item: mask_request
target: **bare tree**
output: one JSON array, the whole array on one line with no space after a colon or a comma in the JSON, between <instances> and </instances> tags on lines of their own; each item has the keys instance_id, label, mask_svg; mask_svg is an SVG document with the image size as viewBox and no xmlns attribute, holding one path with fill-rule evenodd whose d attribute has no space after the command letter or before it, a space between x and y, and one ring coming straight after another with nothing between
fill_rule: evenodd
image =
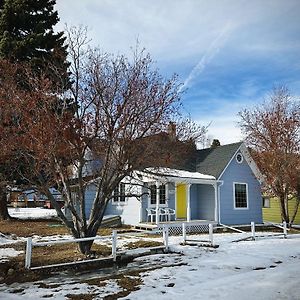
<instances>
[{"instance_id":1,"label":"bare tree","mask_svg":"<svg viewBox=\"0 0 300 300\"><path fill-rule=\"evenodd\" d=\"M173 166L184 161L186 156L195 150L195 141L205 132L205 128L184 121L177 125L177 135L170 125L171 120L177 119L180 106L179 95L179 85L176 76L166 80L154 69L150 56L143 51L134 51L132 61L121 55L116 57L87 48L86 29L69 29L69 48L73 85L69 97L62 93L51 90L51 82L46 78L41 77L37 78L28 73L26 79L26 84L30 87L25 96L20 99L17 93L13 96L18 99L17 114L22 116L18 136L19 156L26 164L31 172L22 172L22 176L40 191L48 196L62 221L67 225L74 237L91 237L96 235L108 203L112 197L113 192L123 178L133 176L133 172L151 166ZM71 213L72 218L68 220L49 191L51 186L55 186L62 192L65 199L65 206ZM92 180L96 187L96 192L90 215L86 215L86 189ZM57 96L61 99L74 98L73 111L69 105L57 107ZM82 253L89 254L92 242L82 242L79 246ZM74 198L74 189L77 194Z\"/></svg>"},{"instance_id":2,"label":"bare tree","mask_svg":"<svg viewBox=\"0 0 300 300\"><path fill-rule=\"evenodd\" d=\"M266 188L268 188L270 193L279 198L281 209L281 214L282 220L292 224L295 218L299 204L300 170L300 103L291 97L286 87L281 87L274 89L268 100L262 105L256 107L252 110L245 110L239 113L241 120L240 125L242 130L246 136L246 139L258 164L266 179ZM289 208L289 198L296 197L297 201L297 205L290 219Z\"/></svg>"},{"instance_id":3,"label":"bare tree","mask_svg":"<svg viewBox=\"0 0 300 300\"><path fill-rule=\"evenodd\" d=\"M0 60L0 75L1 79L0 84L0 143L1 147L0 154L0 220L6 220L10 219L7 208L7 201L8 187L15 179L16 169L19 165L15 163L16 151L16 140L15 138L18 131L17 124L18 120L15 113L15 102L11 99L16 99L16 90L19 90L19 96L22 97L22 92L16 85L16 79L19 75L19 70L18 66L5 60Z\"/></svg>"}]
</instances>

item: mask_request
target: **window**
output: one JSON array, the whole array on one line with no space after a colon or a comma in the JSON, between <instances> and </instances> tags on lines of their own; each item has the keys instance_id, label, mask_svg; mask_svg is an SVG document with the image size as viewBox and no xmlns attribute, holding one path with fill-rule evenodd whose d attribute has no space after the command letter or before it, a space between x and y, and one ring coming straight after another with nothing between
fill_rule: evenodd
<instances>
[{"instance_id":1,"label":"window","mask_svg":"<svg viewBox=\"0 0 300 300\"><path fill-rule=\"evenodd\" d=\"M241 153L238 153L236 156L236 160L238 163L242 163L243 161L243 157Z\"/></svg>"},{"instance_id":2,"label":"window","mask_svg":"<svg viewBox=\"0 0 300 300\"><path fill-rule=\"evenodd\" d=\"M235 208L239 209L240 208L248 208L248 201L247 188L247 184L243 183L234 183L234 192Z\"/></svg>"},{"instance_id":3,"label":"window","mask_svg":"<svg viewBox=\"0 0 300 300\"><path fill-rule=\"evenodd\" d=\"M262 199L263 203L263 205L262 203L263 208L270 208L270 198L268 197L263 197Z\"/></svg>"},{"instance_id":4,"label":"window","mask_svg":"<svg viewBox=\"0 0 300 300\"><path fill-rule=\"evenodd\" d=\"M166 203L166 185L160 185L159 188L159 205L165 205ZM156 185L151 185L150 188L150 205L156 205L156 198L157 192Z\"/></svg>"},{"instance_id":5,"label":"window","mask_svg":"<svg viewBox=\"0 0 300 300\"><path fill-rule=\"evenodd\" d=\"M126 201L125 192L125 183L120 183L116 188L113 193L113 202L116 203L120 202L123 203Z\"/></svg>"},{"instance_id":6,"label":"window","mask_svg":"<svg viewBox=\"0 0 300 300\"><path fill-rule=\"evenodd\" d=\"M71 200L73 201L73 205L74 204L78 203L79 199L79 187L77 186L73 186L70 188L71 194Z\"/></svg>"}]
</instances>

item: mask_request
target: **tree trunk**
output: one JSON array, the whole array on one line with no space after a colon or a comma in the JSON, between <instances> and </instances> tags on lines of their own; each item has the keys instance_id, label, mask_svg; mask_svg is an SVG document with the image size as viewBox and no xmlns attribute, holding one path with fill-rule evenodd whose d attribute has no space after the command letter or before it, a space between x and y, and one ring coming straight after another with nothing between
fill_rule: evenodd
<instances>
[{"instance_id":1,"label":"tree trunk","mask_svg":"<svg viewBox=\"0 0 300 300\"><path fill-rule=\"evenodd\" d=\"M287 209L286 211L287 206L286 203L287 199L288 198L284 196L286 195L281 195L279 200L280 200L281 213L281 217L282 221L286 221L284 222L289 223L289 217Z\"/></svg>"},{"instance_id":2,"label":"tree trunk","mask_svg":"<svg viewBox=\"0 0 300 300\"><path fill-rule=\"evenodd\" d=\"M297 186L297 189L296 202L292 218L291 219L291 223L292 225L295 219L299 208L300 200L300 182Z\"/></svg>"},{"instance_id":3,"label":"tree trunk","mask_svg":"<svg viewBox=\"0 0 300 300\"><path fill-rule=\"evenodd\" d=\"M9 215L7 207L7 195L5 189L1 188L0 189L0 220L9 220L12 218Z\"/></svg>"},{"instance_id":4,"label":"tree trunk","mask_svg":"<svg viewBox=\"0 0 300 300\"><path fill-rule=\"evenodd\" d=\"M88 241L80 242L78 243L79 249L80 252L85 255L89 255L92 254L91 248L93 244L94 240L90 240L92 241Z\"/></svg>"}]
</instances>

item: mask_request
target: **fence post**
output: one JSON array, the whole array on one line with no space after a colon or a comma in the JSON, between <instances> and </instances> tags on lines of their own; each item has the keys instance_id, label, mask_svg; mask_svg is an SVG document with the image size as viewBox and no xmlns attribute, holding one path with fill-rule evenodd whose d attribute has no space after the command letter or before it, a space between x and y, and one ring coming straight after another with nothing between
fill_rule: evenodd
<instances>
[{"instance_id":1,"label":"fence post","mask_svg":"<svg viewBox=\"0 0 300 300\"><path fill-rule=\"evenodd\" d=\"M112 255L114 263L116 261L117 253L117 230L113 230L112 233Z\"/></svg>"},{"instance_id":2,"label":"fence post","mask_svg":"<svg viewBox=\"0 0 300 300\"><path fill-rule=\"evenodd\" d=\"M30 269L31 265L32 248L32 237L28 237L27 239L26 250L25 263L25 267L26 269Z\"/></svg>"},{"instance_id":3,"label":"fence post","mask_svg":"<svg viewBox=\"0 0 300 300\"><path fill-rule=\"evenodd\" d=\"M255 222L251 222L251 231L252 239L255 240Z\"/></svg>"},{"instance_id":4,"label":"fence post","mask_svg":"<svg viewBox=\"0 0 300 300\"><path fill-rule=\"evenodd\" d=\"M210 223L209 226L209 239L212 246L213 244L213 224Z\"/></svg>"},{"instance_id":5,"label":"fence post","mask_svg":"<svg viewBox=\"0 0 300 300\"><path fill-rule=\"evenodd\" d=\"M169 228L168 230L168 228L164 223L163 228L163 238L165 247L165 251L168 252L168 247L169 249L168 245Z\"/></svg>"},{"instance_id":6,"label":"fence post","mask_svg":"<svg viewBox=\"0 0 300 300\"><path fill-rule=\"evenodd\" d=\"M183 222L182 224L182 228L183 240L183 245L187 244L186 243L186 223Z\"/></svg>"},{"instance_id":7,"label":"fence post","mask_svg":"<svg viewBox=\"0 0 300 300\"><path fill-rule=\"evenodd\" d=\"M285 220L283 223L283 228L284 238L287 238L287 224Z\"/></svg>"}]
</instances>

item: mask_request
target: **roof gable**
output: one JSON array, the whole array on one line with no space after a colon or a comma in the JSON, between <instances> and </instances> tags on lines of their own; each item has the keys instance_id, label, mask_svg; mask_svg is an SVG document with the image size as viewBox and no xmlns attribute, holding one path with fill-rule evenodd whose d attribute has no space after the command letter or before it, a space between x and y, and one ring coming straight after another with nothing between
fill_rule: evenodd
<instances>
[{"instance_id":1,"label":"roof gable","mask_svg":"<svg viewBox=\"0 0 300 300\"><path fill-rule=\"evenodd\" d=\"M237 142L239 143L235 143L217 147L215 148L209 148L201 150L197 150L196 167L196 171L204 174L208 174L213 176L219 178L222 173L229 163L236 152L238 151L242 144L242 142Z\"/></svg>"}]
</instances>

